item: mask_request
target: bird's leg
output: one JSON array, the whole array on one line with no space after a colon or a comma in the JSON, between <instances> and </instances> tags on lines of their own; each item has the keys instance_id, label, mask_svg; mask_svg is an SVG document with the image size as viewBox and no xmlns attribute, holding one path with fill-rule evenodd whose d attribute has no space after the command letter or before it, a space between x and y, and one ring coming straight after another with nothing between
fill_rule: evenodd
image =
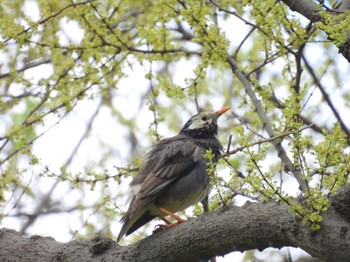
<instances>
[{"instance_id":1,"label":"bird's leg","mask_svg":"<svg viewBox=\"0 0 350 262\"><path fill-rule=\"evenodd\" d=\"M177 220L177 221L173 223L169 221L169 220L164 217L160 217L160 219L164 221L167 224L159 224L155 226L155 231L163 231L163 230L171 228L181 223L186 221L172 212L164 208L159 208L160 210L161 211L167 215L171 216L172 217Z\"/></svg>"},{"instance_id":2,"label":"bird's leg","mask_svg":"<svg viewBox=\"0 0 350 262\"><path fill-rule=\"evenodd\" d=\"M185 222L186 220L183 219L172 212L164 208L160 208L162 207L158 208L164 213L172 217L178 221L174 223L172 223L163 217L164 218L160 218L167 224L163 225L158 225L161 227L163 227L170 228L181 223Z\"/></svg>"},{"instance_id":3,"label":"bird's leg","mask_svg":"<svg viewBox=\"0 0 350 262\"><path fill-rule=\"evenodd\" d=\"M164 213L172 217L177 220L177 224L179 224L186 221L186 220L183 219L172 212L164 208L160 207L158 208Z\"/></svg>"},{"instance_id":4,"label":"bird's leg","mask_svg":"<svg viewBox=\"0 0 350 262\"><path fill-rule=\"evenodd\" d=\"M162 217L161 220L162 220L168 225L173 224L171 222L164 217Z\"/></svg>"}]
</instances>

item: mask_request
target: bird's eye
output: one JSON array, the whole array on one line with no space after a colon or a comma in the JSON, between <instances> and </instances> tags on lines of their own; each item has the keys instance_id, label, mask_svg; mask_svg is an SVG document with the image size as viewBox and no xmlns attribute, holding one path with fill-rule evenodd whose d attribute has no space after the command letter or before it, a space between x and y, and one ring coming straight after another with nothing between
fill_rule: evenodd
<instances>
[{"instance_id":1,"label":"bird's eye","mask_svg":"<svg viewBox=\"0 0 350 262\"><path fill-rule=\"evenodd\" d=\"M206 121L208 119L207 116L202 116L201 120L202 119L204 121Z\"/></svg>"}]
</instances>

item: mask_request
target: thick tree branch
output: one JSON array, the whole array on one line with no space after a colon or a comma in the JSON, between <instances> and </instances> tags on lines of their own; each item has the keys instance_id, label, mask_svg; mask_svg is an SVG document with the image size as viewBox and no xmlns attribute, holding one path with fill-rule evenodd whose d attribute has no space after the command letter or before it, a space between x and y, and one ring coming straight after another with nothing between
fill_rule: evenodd
<instances>
[{"instance_id":1,"label":"thick tree branch","mask_svg":"<svg viewBox=\"0 0 350 262\"><path fill-rule=\"evenodd\" d=\"M342 0L340 5L339 8L337 8L338 11L342 11L343 12L350 9L350 1L348 0Z\"/></svg>"},{"instance_id":2,"label":"thick tree branch","mask_svg":"<svg viewBox=\"0 0 350 262\"><path fill-rule=\"evenodd\" d=\"M322 20L320 13L323 10L317 4L311 1L307 0L282 0L291 10L297 12L302 15L308 19L312 22L317 22Z\"/></svg>"},{"instance_id":3,"label":"thick tree branch","mask_svg":"<svg viewBox=\"0 0 350 262\"><path fill-rule=\"evenodd\" d=\"M350 222L350 184L347 184L338 191L337 194L331 196L330 201L331 201L331 205L335 207L336 211L344 218L349 222Z\"/></svg>"},{"instance_id":4,"label":"thick tree branch","mask_svg":"<svg viewBox=\"0 0 350 262\"><path fill-rule=\"evenodd\" d=\"M344 219L331 207L324 215L321 230L317 232L311 232L308 224L304 224L289 211L287 206L271 201L267 203L249 203L242 207L226 206L217 211L205 214L164 232L159 232L136 243L122 248L112 240L101 237L97 237L91 240L76 240L66 243L59 243L49 237L33 236L29 238L22 236L14 230L0 229L0 261L15 261L19 260L26 261L205 261L214 256L224 255L234 251L242 251L252 249L264 249L268 247L277 247L290 246L299 247L311 254L327 261L345 261L344 259L350 257L350 223ZM344 191L350 191L350 187L346 187Z\"/></svg>"}]
</instances>

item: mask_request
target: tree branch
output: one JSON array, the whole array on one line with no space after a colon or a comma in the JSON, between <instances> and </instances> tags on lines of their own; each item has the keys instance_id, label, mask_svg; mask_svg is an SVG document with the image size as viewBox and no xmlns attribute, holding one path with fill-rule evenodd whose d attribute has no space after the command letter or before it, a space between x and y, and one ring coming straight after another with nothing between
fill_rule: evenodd
<instances>
[{"instance_id":1,"label":"tree branch","mask_svg":"<svg viewBox=\"0 0 350 262\"><path fill-rule=\"evenodd\" d=\"M339 11L343 12L350 9L350 0L342 0L340 5L337 9L337 11Z\"/></svg>"},{"instance_id":2,"label":"tree branch","mask_svg":"<svg viewBox=\"0 0 350 262\"><path fill-rule=\"evenodd\" d=\"M261 144L270 142L270 143L276 140L278 140L287 136L295 134L295 132L289 132L281 134L280 134L273 137L255 142L252 143L248 146L243 146L237 147L232 150L230 150L229 145L230 147L231 143L232 136L230 136L227 150L222 156L222 157L226 157L237 153L238 152L242 151L250 146L260 145ZM313 124L311 124L298 130L298 133L301 132L306 129L311 128L315 125Z\"/></svg>"},{"instance_id":3,"label":"tree branch","mask_svg":"<svg viewBox=\"0 0 350 262\"><path fill-rule=\"evenodd\" d=\"M291 10L297 12L302 15L308 19L312 22L317 22L322 20L320 13L322 10L317 4L311 1L307 0L282 0Z\"/></svg>"},{"instance_id":4,"label":"tree branch","mask_svg":"<svg viewBox=\"0 0 350 262\"><path fill-rule=\"evenodd\" d=\"M331 196L330 199L331 205L335 207L336 211L345 219L349 222L350 222L350 184L347 184L338 191L337 194Z\"/></svg>"},{"instance_id":5,"label":"tree branch","mask_svg":"<svg viewBox=\"0 0 350 262\"><path fill-rule=\"evenodd\" d=\"M26 261L139 261L200 261L207 260L214 256L224 255L234 251L243 251L253 249L261 250L270 247L280 248L286 246L300 247L312 255L328 261L342 261L350 256L350 223L344 219L331 207L323 217L321 230L317 232L311 232L308 224L304 224L290 212L287 206L270 201L266 203L248 203L242 207L226 206L214 212L208 213L179 225L163 232L158 232L134 244L122 247L109 239L98 236L91 240L84 239L76 240L66 243L60 243L49 237L33 236L29 238L22 236L14 230L6 229L0 229L0 261L15 261L19 259ZM350 187L345 187L345 191L349 194Z\"/></svg>"},{"instance_id":6,"label":"tree branch","mask_svg":"<svg viewBox=\"0 0 350 262\"><path fill-rule=\"evenodd\" d=\"M350 132L340 114L336 108L325 88L321 83L322 82L318 79L314 70L310 64L305 56L306 55L302 55L302 58L306 68L312 77L315 84L318 88L322 94L323 98L326 102L332 112L339 123L344 133L346 134L348 142L350 142Z\"/></svg>"},{"instance_id":7,"label":"tree branch","mask_svg":"<svg viewBox=\"0 0 350 262\"><path fill-rule=\"evenodd\" d=\"M317 22L321 22L324 24L326 24L325 20L322 18L321 13L324 10L320 8L318 4L314 3L313 1L305 0L282 0L291 10L297 12L305 17L314 23ZM337 47L339 48L339 52L346 58L349 63L350 61L350 32L347 32L346 41ZM333 12L330 14L335 14L337 15L344 12L349 10L350 6L350 1L346 0L341 2L343 3L336 9L332 10L328 8L326 12ZM329 39L334 42L334 39Z\"/></svg>"},{"instance_id":8,"label":"tree branch","mask_svg":"<svg viewBox=\"0 0 350 262\"><path fill-rule=\"evenodd\" d=\"M270 122L263 109L261 104L256 95L251 85L248 80L243 73L239 71L234 59L230 57L227 57L227 60L231 67L233 74L240 80L253 103L256 108L257 112L265 130L266 130L270 138L275 137L275 133ZM280 141L273 140L271 142L277 150L279 158L281 159L288 171L290 171L298 181L300 189L304 192L306 191L306 183L302 177L302 173L301 173L300 169L296 168L295 166L288 156L286 151L282 146Z\"/></svg>"}]
</instances>

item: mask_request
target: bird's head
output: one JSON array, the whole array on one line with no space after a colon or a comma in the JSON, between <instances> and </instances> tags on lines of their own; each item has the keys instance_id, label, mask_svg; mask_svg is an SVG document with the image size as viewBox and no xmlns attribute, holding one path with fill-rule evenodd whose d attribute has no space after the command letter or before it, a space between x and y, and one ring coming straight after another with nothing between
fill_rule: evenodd
<instances>
[{"instance_id":1,"label":"bird's head","mask_svg":"<svg viewBox=\"0 0 350 262\"><path fill-rule=\"evenodd\" d=\"M180 132L180 134L184 134L197 138L207 138L212 136L216 136L218 128L217 121L220 116L230 109L230 107L226 107L216 112L201 112L191 117L186 123Z\"/></svg>"}]
</instances>

